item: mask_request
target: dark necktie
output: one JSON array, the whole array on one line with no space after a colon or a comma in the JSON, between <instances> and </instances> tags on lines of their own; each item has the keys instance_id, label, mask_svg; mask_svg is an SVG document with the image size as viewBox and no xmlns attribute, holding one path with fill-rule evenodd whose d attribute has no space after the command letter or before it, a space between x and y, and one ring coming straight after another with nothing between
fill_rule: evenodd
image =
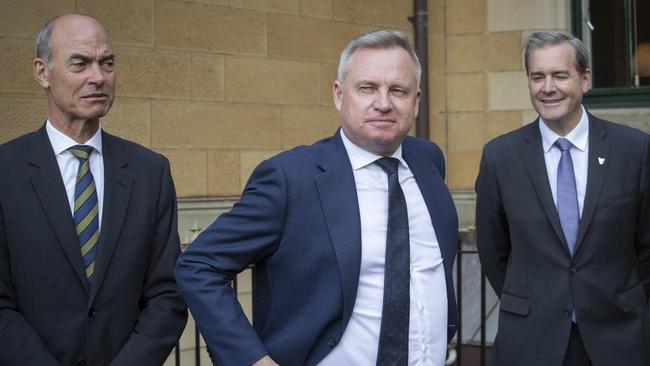
<instances>
[{"instance_id":1,"label":"dark necktie","mask_svg":"<svg viewBox=\"0 0 650 366\"><path fill-rule=\"evenodd\" d=\"M405 366L408 362L409 315L410 301L409 291L410 281L410 260L408 215L405 198L398 179L398 172L399 160L394 158L380 158L375 162L388 174L388 213L385 264L384 293L377 363L378 366Z\"/></svg>"},{"instance_id":2,"label":"dark necktie","mask_svg":"<svg viewBox=\"0 0 650 366\"><path fill-rule=\"evenodd\" d=\"M78 237L87 280L89 284L93 281L99 231L98 201L94 179L90 170L89 157L93 149L91 146L83 145L77 145L68 149L79 162L78 172L76 178L74 201L74 217L75 229Z\"/></svg>"},{"instance_id":3,"label":"dark necktie","mask_svg":"<svg viewBox=\"0 0 650 366\"><path fill-rule=\"evenodd\" d=\"M573 146L571 142L564 138L559 138L555 143L561 151L561 158L559 162L557 176L557 208L563 232L571 255L575 253L575 247L580 220L576 184L572 160L570 151Z\"/></svg>"}]
</instances>

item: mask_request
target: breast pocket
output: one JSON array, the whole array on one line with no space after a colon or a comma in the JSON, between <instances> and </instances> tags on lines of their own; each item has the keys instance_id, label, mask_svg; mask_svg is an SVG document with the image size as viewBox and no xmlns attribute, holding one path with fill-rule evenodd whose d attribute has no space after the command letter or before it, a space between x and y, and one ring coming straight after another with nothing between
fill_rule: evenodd
<instances>
[{"instance_id":1,"label":"breast pocket","mask_svg":"<svg viewBox=\"0 0 650 366\"><path fill-rule=\"evenodd\" d=\"M609 208L622 208L623 206L634 205L636 202L636 195L633 193L626 193L626 194L608 197L606 201L606 206Z\"/></svg>"},{"instance_id":2,"label":"breast pocket","mask_svg":"<svg viewBox=\"0 0 650 366\"><path fill-rule=\"evenodd\" d=\"M153 238L155 227L155 223L141 223L143 224L125 225L122 231L121 240L127 241L133 243L140 243L149 241Z\"/></svg>"}]
</instances>

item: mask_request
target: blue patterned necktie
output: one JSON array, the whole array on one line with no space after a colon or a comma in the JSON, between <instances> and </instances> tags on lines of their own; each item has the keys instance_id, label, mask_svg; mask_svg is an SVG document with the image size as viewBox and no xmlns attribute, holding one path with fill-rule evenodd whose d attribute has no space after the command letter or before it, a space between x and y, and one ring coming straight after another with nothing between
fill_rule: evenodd
<instances>
[{"instance_id":1,"label":"blue patterned necktie","mask_svg":"<svg viewBox=\"0 0 650 366\"><path fill-rule=\"evenodd\" d=\"M580 220L576 183L571 155L570 151L573 146L571 142L564 138L560 138L554 143L561 151L561 156L558 167L557 178L557 208L563 232L571 255L575 254L575 247Z\"/></svg>"},{"instance_id":2,"label":"blue patterned necktie","mask_svg":"<svg viewBox=\"0 0 650 366\"><path fill-rule=\"evenodd\" d=\"M409 318L410 298L409 292L410 280L410 272L409 224L406 201L398 179L398 172L399 160L394 158L381 158L375 161L388 175L388 214L385 261L384 293L377 362L377 366L395 366L408 365Z\"/></svg>"},{"instance_id":3,"label":"blue patterned necktie","mask_svg":"<svg viewBox=\"0 0 650 366\"><path fill-rule=\"evenodd\" d=\"M79 162L78 172L76 178L74 198L74 219L75 229L78 237L87 280L90 285L94 278L94 272L99 232L98 199L94 180L90 170L89 157L93 149L91 146L83 145L77 145L68 149Z\"/></svg>"}]
</instances>

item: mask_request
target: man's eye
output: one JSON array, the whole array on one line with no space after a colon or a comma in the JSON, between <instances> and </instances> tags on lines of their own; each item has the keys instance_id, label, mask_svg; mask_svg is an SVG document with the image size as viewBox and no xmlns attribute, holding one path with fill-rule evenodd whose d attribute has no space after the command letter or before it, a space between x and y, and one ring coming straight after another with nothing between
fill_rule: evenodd
<instances>
[{"instance_id":1,"label":"man's eye","mask_svg":"<svg viewBox=\"0 0 650 366\"><path fill-rule=\"evenodd\" d=\"M114 68L114 61L110 60L112 61L104 61L102 64L102 68L107 71L112 71Z\"/></svg>"},{"instance_id":2,"label":"man's eye","mask_svg":"<svg viewBox=\"0 0 650 366\"><path fill-rule=\"evenodd\" d=\"M362 86L358 89L363 93L372 93L374 91L374 87L370 86Z\"/></svg>"},{"instance_id":3,"label":"man's eye","mask_svg":"<svg viewBox=\"0 0 650 366\"><path fill-rule=\"evenodd\" d=\"M394 95L399 96L403 96L407 94L405 90L399 89L392 89L391 92Z\"/></svg>"},{"instance_id":4,"label":"man's eye","mask_svg":"<svg viewBox=\"0 0 650 366\"><path fill-rule=\"evenodd\" d=\"M81 61L75 61L77 62L73 62L70 64L72 69L75 70L82 70L85 66L85 62Z\"/></svg>"}]
</instances>

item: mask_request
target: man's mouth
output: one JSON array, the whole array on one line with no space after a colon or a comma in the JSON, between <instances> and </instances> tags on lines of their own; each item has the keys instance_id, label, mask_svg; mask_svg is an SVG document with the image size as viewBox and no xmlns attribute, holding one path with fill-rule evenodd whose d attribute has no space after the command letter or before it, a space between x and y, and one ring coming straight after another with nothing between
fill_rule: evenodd
<instances>
[{"instance_id":1,"label":"man's mouth","mask_svg":"<svg viewBox=\"0 0 650 366\"><path fill-rule=\"evenodd\" d=\"M83 96L82 99L91 99L89 100L98 99L105 99L109 97L105 94L101 93L91 93Z\"/></svg>"},{"instance_id":2,"label":"man's mouth","mask_svg":"<svg viewBox=\"0 0 650 366\"><path fill-rule=\"evenodd\" d=\"M553 99L545 99L539 100L545 105L552 105L557 104L563 101L563 98L557 98Z\"/></svg>"},{"instance_id":3,"label":"man's mouth","mask_svg":"<svg viewBox=\"0 0 650 366\"><path fill-rule=\"evenodd\" d=\"M369 123L395 123L395 120L391 119L381 118L373 118L369 119L366 119L366 122Z\"/></svg>"}]
</instances>

